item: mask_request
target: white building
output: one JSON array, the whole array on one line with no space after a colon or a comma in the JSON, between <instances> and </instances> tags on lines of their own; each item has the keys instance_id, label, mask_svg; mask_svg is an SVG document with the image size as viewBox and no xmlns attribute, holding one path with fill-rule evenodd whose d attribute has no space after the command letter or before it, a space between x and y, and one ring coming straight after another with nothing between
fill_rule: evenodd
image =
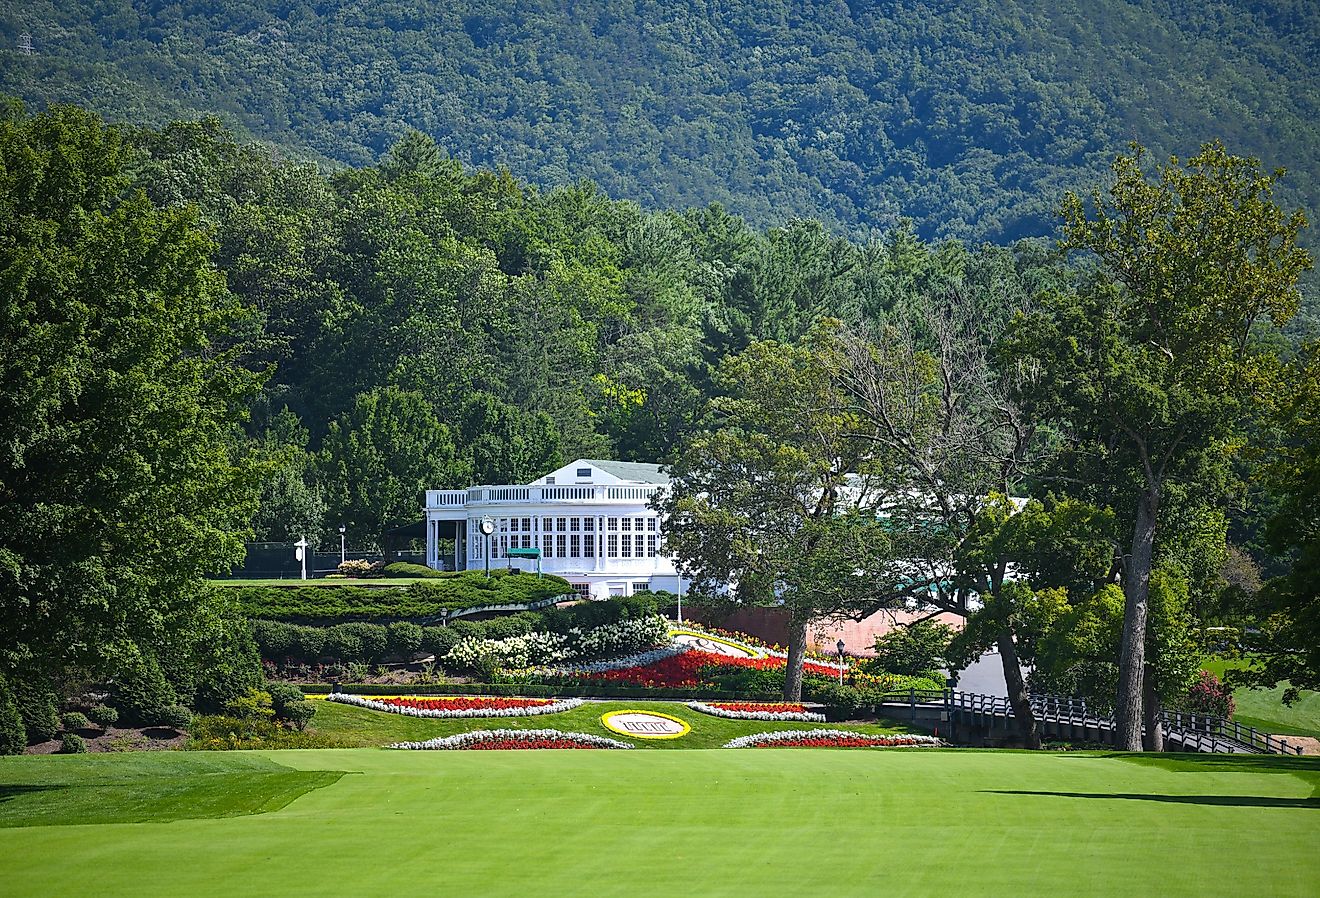
<instances>
[{"instance_id":1,"label":"white building","mask_svg":"<svg viewBox=\"0 0 1320 898\"><path fill-rule=\"evenodd\" d=\"M526 485L482 485L463 490L428 490L426 494L427 564L435 569L478 569L507 567L536 570L536 559L508 555L511 549L539 549L541 570L567 579L582 596L597 598L647 591L686 591L671 559L660 552L660 516L648 506L653 496L669 482L656 464L579 459ZM453 540L454 554L439 552L440 541ZM492 521L493 531L488 537L480 531L483 518Z\"/></svg>"}]
</instances>

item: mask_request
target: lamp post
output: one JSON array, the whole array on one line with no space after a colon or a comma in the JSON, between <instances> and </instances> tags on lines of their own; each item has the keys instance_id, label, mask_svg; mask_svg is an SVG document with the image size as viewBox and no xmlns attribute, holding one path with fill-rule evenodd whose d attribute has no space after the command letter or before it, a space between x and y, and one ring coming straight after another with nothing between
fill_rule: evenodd
<instances>
[{"instance_id":1,"label":"lamp post","mask_svg":"<svg viewBox=\"0 0 1320 898\"><path fill-rule=\"evenodd\" d=\"M843 658L845 647L845 643L841 638L836 642L836 647L839 659L839 682L841 687L844 683L844 667Z\"/></svg>"},{"instance_id":2,"label":"lamp post","mask_svg":"<svg viewBox=\"0 0 1320 898\"><path fill-rule=\"evenodd\" d=\"M295 557L301 564L301 580L307 580L306 551L308 544L304 537L295 543Z\"/></svg>"},{"instance_id":3,"label":"lamp post","mask_svg":"<svg viewBox=\"0 0 1320 898\"><path fill-rule=\"evenodd\" d=\"M340 535L341 547L341 566L345 563L346 559L345 542L346 527L342 522L338 529Z\"/></svg>"}]
</instances>

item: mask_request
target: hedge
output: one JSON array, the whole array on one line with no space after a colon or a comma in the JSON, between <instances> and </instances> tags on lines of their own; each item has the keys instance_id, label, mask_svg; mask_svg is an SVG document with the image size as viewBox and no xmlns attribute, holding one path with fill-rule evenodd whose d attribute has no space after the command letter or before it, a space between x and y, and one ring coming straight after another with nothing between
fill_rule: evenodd
<instances>
[{"instance_id":1,"label":"hedge","mask_svg":"<svg viewBox=\"0 0 1320 898\"><path fill-rule=\"evenodd\" d=\"M275 620L254 620L254 635L262 658L278 664L293 657L309 663L325 659L341 663L358 662L375 663L387 657L409 660L414 652L425 652L443 658L462 638L501 639L537 631L562 633L574 628L587 630L628 619L653 615L655 610L654 600L644 594L639 596L621 597L534 612L521 612L484 621L458 620L446 626L423 626L397 621L388 625L363 622L340 623L329 626L298 624Z\"/></svg>"},{"instance_id":2,"label":"hedge","mask_svg":"<svg viewBox=\"0 0 1320 898\"><path fill-rule=\"evenodd\" d=\"M407 587L332 586L307 589L296 587L231 587L247 617L270 620L329 623L409 620L415 622L424 622L467 610L489 606L547 604L573 592L567 580L552 575L512 574L493 570L489 579L480 571L465 571L449 577L417 582Z\"/></svg>"}]
</instances>

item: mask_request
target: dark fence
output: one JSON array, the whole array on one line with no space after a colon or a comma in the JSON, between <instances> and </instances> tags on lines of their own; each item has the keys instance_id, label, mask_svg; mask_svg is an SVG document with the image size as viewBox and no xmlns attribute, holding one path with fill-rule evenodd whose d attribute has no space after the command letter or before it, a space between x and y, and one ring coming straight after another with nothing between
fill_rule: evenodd
<instances>
[{"instance_id":1,"label":"dark fence","mask_svg":"<svg viewBox=\"0 0 1320 898\"><path fill-rule=\"evenodd\" d=\"M264 542L247 542L244 562L230 571L216 575L221 579L300 579L303 564L296 559L296 546L292 543ZM425 564L426 556L425 551L391 551L387 558L383 553L351 550L344 553L344 560L359 559L370 561L402 561L420 564ZM336 572L341 561L341 554L337 551L309 553L306 567L308 579L319 577Z\"/></svg>"}]
</instances>

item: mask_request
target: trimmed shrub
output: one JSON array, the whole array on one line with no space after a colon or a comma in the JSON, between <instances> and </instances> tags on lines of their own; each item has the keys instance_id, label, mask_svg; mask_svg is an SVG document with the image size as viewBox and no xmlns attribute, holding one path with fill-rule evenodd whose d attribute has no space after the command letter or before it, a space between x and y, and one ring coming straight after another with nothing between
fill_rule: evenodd
<instances>
[{"instance_id":1,"label":"trimmed shrub","mask_svg":"<svg viewBox=\"0 0 1320 898\"><path fill-rule=\"evenodd\" d=\"M305 700L287 703L281 717L300 731L304 730L316 713L316 707L313 702Z\"/></svg>"},{"instance_id":2,"label":"trimmed shrub","mask_svg":"<svg viewBox=\"0 0 1320 898\"><path fill-rule=\"evenodd\" d=\"M112 691L115 703L126 720L133 723L147 725L157 723L164 709L176 703L175 694L166 681L160 666L152 655L141 655L135 662L125 665L116 676Z\"/></svg>"},{"instance_id":3,"label":"trimmed shrub","mask_svg":"<svg viewBox=\"0 0 1320 898\"><path fill-rule=\"evenodd\" d=\"M53 691L37 684L18 681L13 686L15 702L29 743L42 742L54 739L59 730L57 698Z\"/></svg>"},{"instance_id":4,"label":"trimmed shrub","mask_svg":"<svg viewBox=\"0 0 1320 898\"><path fill-rule=\"evenodd\" d=\"M326 639L326 630L320 627L308 626L297 626L295 632L295 652L306 660L311 661L320 657L325 653Z\"/></svg>"},{"instance_id":5,"label":"trimmed shrub","mask_svg":"<svg viewBox=\"0 0 1320 898\"><path fill-rule=\"evenodd\" d=\"M387 626L387 646L388 654L407 660L418 651L422 638L422 629L419 625L408 622L395 622Z\"/></svg>"},{"instance_id":6,"label":"trimmed shrub","mask_svg":"<svg viewBox=\"0 0 1320 898\"><path fill-rule=\"evenodd\" d=\"M1187 710L1193 713L1226 718L1230 718L1235 710L1235 703L1231 690L1227 689L1217 676L1210 671L1200 670L1195 683L1190 687L1185 702Z\"/></svg>"},{"instance_id":7,"label":"trimmed shrub","mask_svg":"<svg viewBox=\"0 0 1320 898\"><path fill-rule=\"evenodd\" d=\"M272 697L268 692L258 689L252 689L244 696L232 699L225 705L225 711L228 716L244 720L269 720L274 717L274 713Z\"/></svg>"},{"instance_id":8,"label":"trimmed shrub","mask_svg":"<svg viewBox=\"0 0 1320 898\"><path fill-rule=\"evenodd\" d=\"M462 637L453 627L435 627L423 627L420 650L432 654L438 659L442 659L460 642Z\"/></svg>"},{"instance_id":9,"label":"trimmed shrub","mask_svg":"<svg viewBox=\"0 0 1320 898\"><path fill-rule=\"evenodd\" d=\"M86 753L88 749L85 739L81 736L75 733L63 733L61 741L60 754L73 754Z\"/></svg>"},{"instance_id":10,"label":"trimmed shrub","mask_svg":"<svg viewBox=\"0 0 1320 898\"><path fill-rule=\"evenodd\" d=\"M192 712L186 706L175 704L163 708L157 718L156 723L161 726L168 727L178 730L183 730L187 729L193 717Z\"/></svg>"},{"instance_id":11,"label":"trimmed shrub","mask_svg":"<svg viewBox=\"0 0 1320 898\"><path fill-rule=\"evenodd\" d=\"M4 676L0 674L0 755L15 755L23 753L27 742L23 722L7 680Z\"/></svg>"},{"instance_id":12,"label":"trimmed shrub","mask_svg":"<svg viewBox=\"0 0 1320 898\"><path fill-rule=\"evenodd\" d=\"M265 692L270 696L275 717L284 718L287 706L293 703L304 701L305 697L300 689L292 684L276 682L270 682L264 685Z\"/></svg>"},{"instance_id":13,"label":"trimmed shrub","mask_svg":"<svg viewBox=\"0 0 1320 898\"><path fill-rule=\"evenodd\" d=\"M459 620L450 624L448 628L458 634L461 639L484 639L486 636L486 627L484 623L476 621L463 620Z\"/></svg>"},{"instance_id":14,"label":"trimmed shrub","mask_svg":"<svg viewBox=\"0 0 1320 898\"><path fill-rule=\"evenodd\" d=\"M486 638L496 640L519 636L524 636L532 632L532 626L531 621L519 615L514 615L492 619L485 623Z\"/></svg>"},{"instance_id":15,"label":"trimmed shrub","mask_svg":"<svg viewBox=\"0 0 1320 898\"><path fill-rule=\"evenodd\" d=\"M91 722L103 728L108 728L116 723L119 718L119 714L117 710L109 705L99 704L94 706L88 711L87 715Z\"/></svg>"},{"instance_id":16,"label":"trimmed shrub","mask_svg":"<svg viewBox=\"0 0 1320 898\"><path fill-rule=\"evenodd\" d=\"M386 654L388 643L388 632L386 627L377 624L357 623L346 623L327 628L324 653L343 663L358 661L372 663Z\"/></svg>"},{"instance_id":17,"label":"trimmed shrub","mask_svg":"<svg viewBox=\"0 0 1320 898\"><path fill-rule=\"evenodd\" d=\"M91 728L91 722L87 716L80 712L73 711L64 713L60 718L62 729L66 731L77 731Z\"/></svg>"},{"instance_id":18,"label":"trimmed shrub","mask_svg":"<svg viewBox=\"0 0 1320 898\"><path fill-rule=\"evenodd\" d=\"M262 657L274 660L283 658L297 651L298 629L295 625L277 621L258 620L253 623L255 640Z\"/></svg>"}]
</instances>

